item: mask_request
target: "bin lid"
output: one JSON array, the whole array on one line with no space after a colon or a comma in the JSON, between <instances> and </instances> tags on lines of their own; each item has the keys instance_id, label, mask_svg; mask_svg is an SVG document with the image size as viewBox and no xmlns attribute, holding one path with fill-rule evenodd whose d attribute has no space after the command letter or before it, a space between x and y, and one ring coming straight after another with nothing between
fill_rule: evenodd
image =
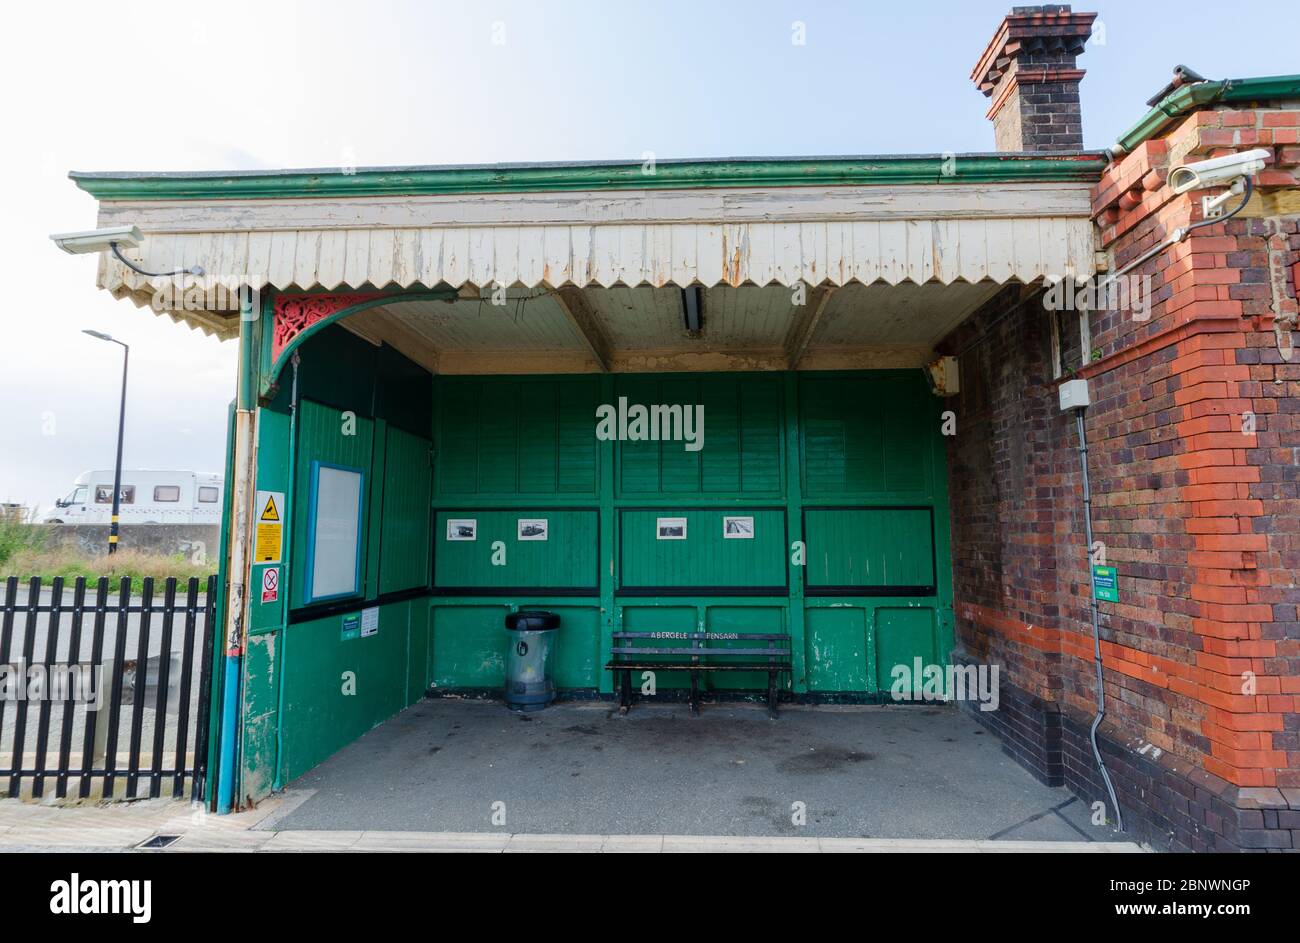
<instances>
[{"instance_id":1,"label":"bin lid","mask_svg":"<svg viewBox=\"0 0 1300 943\"><path fill-rule=\"evenodd\" d=\"M534 631L559 629L561 618L555 613L543 610L519 610L519 611L507 614L505 618L505 625L507 629L517 631Z\"/></svg>"}]
</instances>

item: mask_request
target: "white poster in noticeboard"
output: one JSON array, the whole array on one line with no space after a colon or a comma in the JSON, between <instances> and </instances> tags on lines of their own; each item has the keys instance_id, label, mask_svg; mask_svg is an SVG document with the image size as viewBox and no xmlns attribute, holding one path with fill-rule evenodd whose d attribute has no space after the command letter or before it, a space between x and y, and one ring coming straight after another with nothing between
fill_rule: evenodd
<instances>
[{"instance_id":1,"label":"white poster in noticeboard","mask_svg":"<svg viewBox=\"0 0 1300 943\"><path fill-rule=\"evenodd\" d=\"M310 601L356 594L360 588L360 564L363 486L364 475L361 470L318 463L314 469L314 484L311 496L309 584L307 588Z\"/></svg>"}]
</instances>

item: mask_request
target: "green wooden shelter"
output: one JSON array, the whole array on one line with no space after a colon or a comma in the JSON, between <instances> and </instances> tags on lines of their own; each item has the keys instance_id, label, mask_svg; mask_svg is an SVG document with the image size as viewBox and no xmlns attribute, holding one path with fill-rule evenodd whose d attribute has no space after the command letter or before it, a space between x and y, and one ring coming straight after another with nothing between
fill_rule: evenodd
<instances>
[{"instance_id":1,"label":"green wooden shelter","mask_svg":"<svg viewBox=\"0 0 1300 943\"><path fill-rule=\"evenodd\" d=\"M73 174L76 183L99 201L99 226L137 226L143 238L119 259L104 254L98 281L115 295L240 344L238 391L230 421L212 760L221 810L262 798L430 692L498 692L503 682L508 611L540 606L560 614L555 681L570 696L611 695L611 632L789 632L794 653L787 698L867 700L885 695L895 664L948 662L953 621L944 402L957 378L935 346L996 291L1094 273L1088 189L1105 163L1101 156L1001 154L299 171L232 174ZM762 692L765 678L739 673L708 682L729 697ZM612 436L598 434L599 417L608 409L623 417ZM150 276L139 273L198 268L202 275ZM636 407L654 419L636 427Z\"/></svg>"}]
</instances>

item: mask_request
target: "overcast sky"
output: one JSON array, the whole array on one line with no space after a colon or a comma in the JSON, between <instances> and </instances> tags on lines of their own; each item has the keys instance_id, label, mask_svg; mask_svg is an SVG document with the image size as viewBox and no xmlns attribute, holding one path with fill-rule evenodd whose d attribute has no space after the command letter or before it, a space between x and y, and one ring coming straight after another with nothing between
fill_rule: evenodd
<instances>
[{"instance_id":1,"label":"overcast sky","mask_svg":"<svg viewBox=\"0 0 1300 943\"><path fill-rule=\"evenodd\" d=\"M8 300L0 318L0 499L48 506L80 471L113 465L121 349L80 334L90 326L132 344L125 459L127 467L221 470L227 405L233 395L235 349L94 288L95 258L67 256L47 240L51 232L94 228L94 201L66 180L68 170L202 170L600 159L756 155L830 155L993 150L993 131L968 73L1011 3L1007 2L686 2L367 3L315 2L62 2L8 4L3 57L4 207L0 259ZM1085 144L1104 148L1145 112L1144 104L1181 61L1212 79L1300 72L1297 2L1155 3L1111 0L1074 8L1099 10L1105 36L1081 57ZM801 22L806 44L791 42Z\"/></svg>"}]
</instances>

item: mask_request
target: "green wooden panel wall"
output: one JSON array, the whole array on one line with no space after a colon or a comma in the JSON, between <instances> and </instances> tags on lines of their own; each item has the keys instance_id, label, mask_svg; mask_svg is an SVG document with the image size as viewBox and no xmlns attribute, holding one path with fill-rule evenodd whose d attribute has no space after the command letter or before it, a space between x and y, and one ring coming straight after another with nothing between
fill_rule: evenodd
<instances>
[{"instance_id":1,"label":"green wooden panel wall","mask_svg":"<svg viewBox=\"0 0 1300 943\"><path fill-rule=\"evenodd\" d=\"M240 776L242 795L263 796L271 792L275 783L277 752L277 733L279 721L278 687L280 662L276 655L283 632L273 631L249 636L245 649L241 693L243 701Z\"/></svg>"},{"instance_id":2,"label":"green wooden panel wall","mask_svg":"<svg viewBox=\"0 0 1300 943\"><path fill-rule=\"evenodd\" d=\"M285 712L283 769L286 782L313 767L351 741L423 696L423 688L413 691L408 684L408 657L413 609L425 608L428 603L421 599L380 606L378 632L370 637L342 638L342 620L348 616L336 615L290 625L286 631ZM418 630L424 627L422 616L414 622Z\"/></svg>"},{"instance_id":3,"label":"green wooden panel wall","mask_svg":"<svg viewBox=\"0 0 1300 943\"><path fill-rule=\"evenodd\" d=\"M864 606L843 603L833 606L813 606L805 610L805 676L800 679L811 692L874 692L876 688L870 645L872 610Z\"/></svg>"},{"instance_id":4,"label":"green wooden panel wall","mask_svg":"<svg viewBox=\"0 0 1300 943\"><path fill-rule=\"evenodd\" d=\"M446 604L434 604L431 609L429 654L430 660L430 684L432 688L501 688L504 684L507 641L503 620L511 610L506 603L458 601Z\"/></svg>"},{"instance_id":5,"label":"green wooden panel wall","mask_svg":"<svg viewBox=\"0 0 1300 943\"><path fill-rule=\"evenodd\" d=\"M537 508L504 510L441 510L436 513L434 540L434 587L440 589L503 589L512 588L589 589L595 594L599 580L597 569L598 519L597 510ZM548 540L518 540L518 521L523 518L540 518L548 520ZM477 521L477 540L447 540L447 522L451 519L472 519ZM492 546L499 541L504 545L504 564L499 563L500 555Z\"/></svg>"},{"instance_id":6,"label":"green wooden panel wall","mask_svg":"<svg viewBox=\"0 0 1300 943\"><path fill-rule=\"evenodd\" d=\"M920 681L913 670L915 658L921 658L924 665L945 665L949 660L950 635L944 633L940 607L901 598L873 601L843 600L814 600L805 613L804 681L809 691L820 693L866 693L889 699L894 666L906 665L919 686Z\"/></svg>"},{"instance_id":7,"label":"green wooden panel wall","mask_svg":"<svg viewBox=\"0 0 1300 943\"><path fill-rule=\"evenodd\" d=\"M810 592L819 587L854 587L872 590L887 587L934 587L936 583L932 516L930 508L832 508L805 510L805 538L808 550L807 585Z\"/></svg>"},{"instance_id":8,"label":"green wooden panel wall","mask_svg":"<svg viewBox=\"0 0 1300 943\"><path fill-rule=\"evenodd\" d=\"M622 587L654 588L697 587L784 587L787 580L785 509L726 508L722 509L626 509L619 512L620 567ZM753 516L755 536L751 539L726 539L723 535L723 523L726 516ZM662 517L681 517L687 520L686 540L658 539L657 520Z\"/></svg>"},{"instance_id":9,"label":"green wooden panel wall","mask_svg":"<svg viewBox=\"0 0 1300 943\"><path fill-rule=\"evenodd\" d=\"M892 666L914 657L946 660L951 628L945 484L937 402L918 371L863 374L738 374L720 375L433 378L431 438L435 459L432 486L422 495L420 465L428 457L418 431L358 416L355 436L343 436L341 412L304 399L299 417L298 507L307 505L306 472L313 458L366 468L373 478L367 505L369 597L420 585L427 562L438 588L460 593L385 605L380 639L341 641L339 615L291 625L286 633L286 771L291 778L432 686L441 689L497 689L503 682L507 611L538 605L562 613L554 671L560 688L612 688L602 655L615 628L679 631L757 632L789 628L796 650L795 691L887 694ZM596 407L623 395L630 403L704 405L704 449L688 453L681 442L599 442L595 437ZM801 576L815 585L872 585L879 574L886 586L937 582L934 597L804 597ZM653 522L659 516L686 516L690 540L656 541ZM447 542L444 528L449 517L473 517L480 523L477 542ZM755 540L723 540L724 514L755 516ZM519 517L545 517L551 522L548 542L517 541ZM338 700L338 677L360 665L362 700ZM761 691L766 679L759 675L708 678L715 687ZM808 568L790 567L789 541L799 536L808 543ZM295 560L305 560L305 515L294 515ZM620 585L660 590L662 596L618 596ZM492 541L505 543L507 565L491 566ZM388 611L405 605L400 646ZM782 588L770 596L741 596L726 589ZM590 597L546 596L545 588L590 591ZM301 573L291 574L294 605L301 605ZM254 676L274 679L273 666L258 661ZM687 679L660 675L660 687L684 685ZM938 508L932 529L926 511L908 507Z\"/></svg>"},{"instance_id":10,"label":"green wooden panel wall","mask_svg":"<svg viewBox=\"0 0 1300 943\"><path fill-rule=\"evenodd\" d=\"M783 491L782 460L782 388L780 375L673 376L618 376L615 388L618 397L626 397L628 404L704 406L703 448L688 452L683 441L620 441L617 446L620 493L628 495L662 495L779 496Z\"/></svg>"},{"instance_id":11,"label":"green wooden panel wall","mask_svg":"<svg viewBox=\"0 0 1300 943\"><path fill-rule=\"evenodd\" d=\"M304 399L299 405L299 423L293 530L294 547L292 571L292 605L303 606L303 593L308 555L308 529L312 462L319 461L365 469L366 491L363 518L369 518L369 496L371 492L374 421L361 416L345 417L343 411ZM361 542L364 578L369 527L363 525Z\"/></svg>"},{"instance_id":12,"label":"green wooden panel wall","mask_svg":"<svg viewBox=\"0 0 1300 943\"><path fill-rule=\"evenodd\" d=\"M598 471L595 427L598 386L594 377L564 378L439 378L437 386L436 493L439 497L461 498L479 495L594 495L597 489Z\"/></svg>"},{"instance_id":13,"label":"green wooden panel wall","mask_svg":"<svg viewBox=\"0 0 1300 943\"><path fill-rule=\"evenodd\" d=\"M379 592L383 594L425 586L428 580L431 464L430 466L430 440L412 435L394 427L388 427L382 487L382 514L380 534Z\"/></svg>"},{"instance_id":14,"label":"green wooden panel wall","mask_svg":"<svg viewBox=\"0 0 1300 943\"><path fill-rule=\"evenodd\" d=\"M904 684L902 689L908 693L921 690L924 678L915 671L915 660L920 658L923 666L947 663L946 655L940 661L940 648L937 637L937 621L932 608L880 607L875 610L876 682L879 690L888 692L893 684L894 668L902 664L909 669L903 680L911 680L911 685Z\"/></svg>"},{"instance_id":15,"label":"green wooden panel wall","mask_svg":"<svg viewBox=\"0 0 1300 943\"><path fill-rule=\"evenodd\" d=\"M891 371L873 375L800 377L800 387L803 488L806 497L891 494L900 497L932 493L936 479L931 445L939 430L935 402L918 370L905 373Z\"/></svg>"},{"instance_id":16,"label":"green wooden panel wall","mask_svg":"<svg viewBox=\"0 0 1300 943\"><path fill-rule=\"evenodd\" d=\"M593 689L600 681L600 634L602 621L599 607L591 603L543 597L524 600L491 600L480 598L457 600L436 600L429 605L428 656L428 684L435 689L499 689L504 685L505 653L510 638L503 621L508 613L522 607L542 607L559 615L562 622L551 652L553 676L558 689Z\"/></svg>"}]
</instances>

